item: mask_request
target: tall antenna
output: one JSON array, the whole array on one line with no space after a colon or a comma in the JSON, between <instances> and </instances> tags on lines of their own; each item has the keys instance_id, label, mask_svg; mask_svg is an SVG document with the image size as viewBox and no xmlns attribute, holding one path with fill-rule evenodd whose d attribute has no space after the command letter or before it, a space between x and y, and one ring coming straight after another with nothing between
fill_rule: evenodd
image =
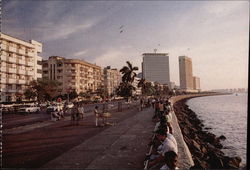
<instances>
[{"instance_id":1,"label":"tall antenna","mask_svg":"<svg viewBox=\"0 0 250 170\"><path fill-rule=\"evenodd\" d=\"M158 49L154 49L155 54L157 50Z\"/></svg>"}]
</instances>

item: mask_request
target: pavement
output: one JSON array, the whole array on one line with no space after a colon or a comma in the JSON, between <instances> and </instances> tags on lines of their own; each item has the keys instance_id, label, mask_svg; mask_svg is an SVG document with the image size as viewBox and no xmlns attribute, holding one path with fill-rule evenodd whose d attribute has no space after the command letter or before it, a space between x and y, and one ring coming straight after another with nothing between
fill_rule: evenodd
<instances>
[{"instance_id":1,"label":"pavement","mask_svg":"<svg viewBox=\"0 0 250 170\"><path fill-rule=\"evenodd\" d=\"M135 111L135 115L107 129L95 136L89 139L60 156L44 165L42 168L53 168L72 169L76 168L93 169L132 169L143 169L144 165L143 164L145 157L145 155L148 150L148 144L152 135L152 131L155 125L151 120L153 111L152 109L144 109L144 111L136 112Z\"/></svg>"},{"instance_id":2,"label":"pavement","mask_svg":"<svg viewBox=\"0 0 250 170\"><path fill-rule=\"evenodd\" d=\"M145 156L149 149L148 143L149 143L153 134L153 130L155 125L152 121L153 112L153 108L146 108L142 111L136 112L135 115L123 121L118 124L107 129L89 139L53 160L44 165L42 168L75 169L83 168L86 169L143 169ZM191 155L187 146L183 139L181 131L178 124L178 120L173 112L173 134L175 137L178 144L179 158L179 162L178 167L181 169L189 169L193 165L193 161ZM172 101L176 101L175 99Z\"/></svg>"}]
</instances>

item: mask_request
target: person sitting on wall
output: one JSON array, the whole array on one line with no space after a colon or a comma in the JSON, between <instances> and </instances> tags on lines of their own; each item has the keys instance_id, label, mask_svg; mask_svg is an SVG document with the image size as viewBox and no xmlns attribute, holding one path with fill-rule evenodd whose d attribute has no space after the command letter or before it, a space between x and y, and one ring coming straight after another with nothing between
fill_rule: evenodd
<instances>
[{"instance_id":1,"label":"person sitting on wall","mask_svg":"<svg viewBox=\"0 0 250 170\"><path fill-rule=\"evenodd\" d=\"M156 148L158 149L153 151L151 156L150 157L149 163L149 167L151 167L159 163L164 160L164 154L169 151L175 151L173 152L178 153L177 143L174 137L174 136L169 133L166 133L166 131L162 129L159 129L156 133L156 137L160 142L161 140L162 144Z\"/></svg>"},{"instance_id":2,"label":"person sitting on wall","mask_svg":"<svg viewBox=\"0 0 250 170\"><path fill-rule=\"evenodd\" d=\"M180 169L177 167L178 159L178 155L173 151L169 151L164 154L164 159L165 165L164 165L159 169L162 170L173 170Z\"/></svg>"}]
</instances>

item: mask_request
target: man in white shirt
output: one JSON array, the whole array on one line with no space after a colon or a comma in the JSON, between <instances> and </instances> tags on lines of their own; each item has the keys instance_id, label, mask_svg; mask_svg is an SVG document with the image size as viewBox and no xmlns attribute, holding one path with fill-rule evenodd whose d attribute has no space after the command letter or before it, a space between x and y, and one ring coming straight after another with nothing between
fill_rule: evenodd
<instances>
[{"instance_id":1,"label":"man in white shirt","mask_svg":"<svg viewBox=\"0 0 250 170\"><path fill-rule=\"evenodd\" d=\"M156 133L156 136L158 140L162 141L162 143L159 147L158 145L157 151L158 155L156 155L152 156L153 160L149 162L149 167L151 167L157 164L163 160L164 160L164 154L169 151L173 151L177 154L178 152L177 143L173 135L169 133L165 133L167 132L163 129L159 129Z\"/></svg>"}]
</instances>

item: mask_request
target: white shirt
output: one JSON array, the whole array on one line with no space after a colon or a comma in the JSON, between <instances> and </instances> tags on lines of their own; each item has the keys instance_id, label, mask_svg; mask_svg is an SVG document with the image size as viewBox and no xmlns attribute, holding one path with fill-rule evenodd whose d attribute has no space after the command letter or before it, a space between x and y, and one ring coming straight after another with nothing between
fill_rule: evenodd
<instances>
[{"instance_id":1,"label":"white shirt","mask_svg":"<svg viewBox=\"0 0 250 170\"><path fill-rule=\"evenodd\" d=\"M158 149L157 148L159 154L162 154L163 157L165 153L169 151L175 151L173 152L178 153L177 143L174 137L174 136L169 133L167 133L167 137L166 138L163 142L162 145L159 146Z\"/></svg>"}]
</instances>

